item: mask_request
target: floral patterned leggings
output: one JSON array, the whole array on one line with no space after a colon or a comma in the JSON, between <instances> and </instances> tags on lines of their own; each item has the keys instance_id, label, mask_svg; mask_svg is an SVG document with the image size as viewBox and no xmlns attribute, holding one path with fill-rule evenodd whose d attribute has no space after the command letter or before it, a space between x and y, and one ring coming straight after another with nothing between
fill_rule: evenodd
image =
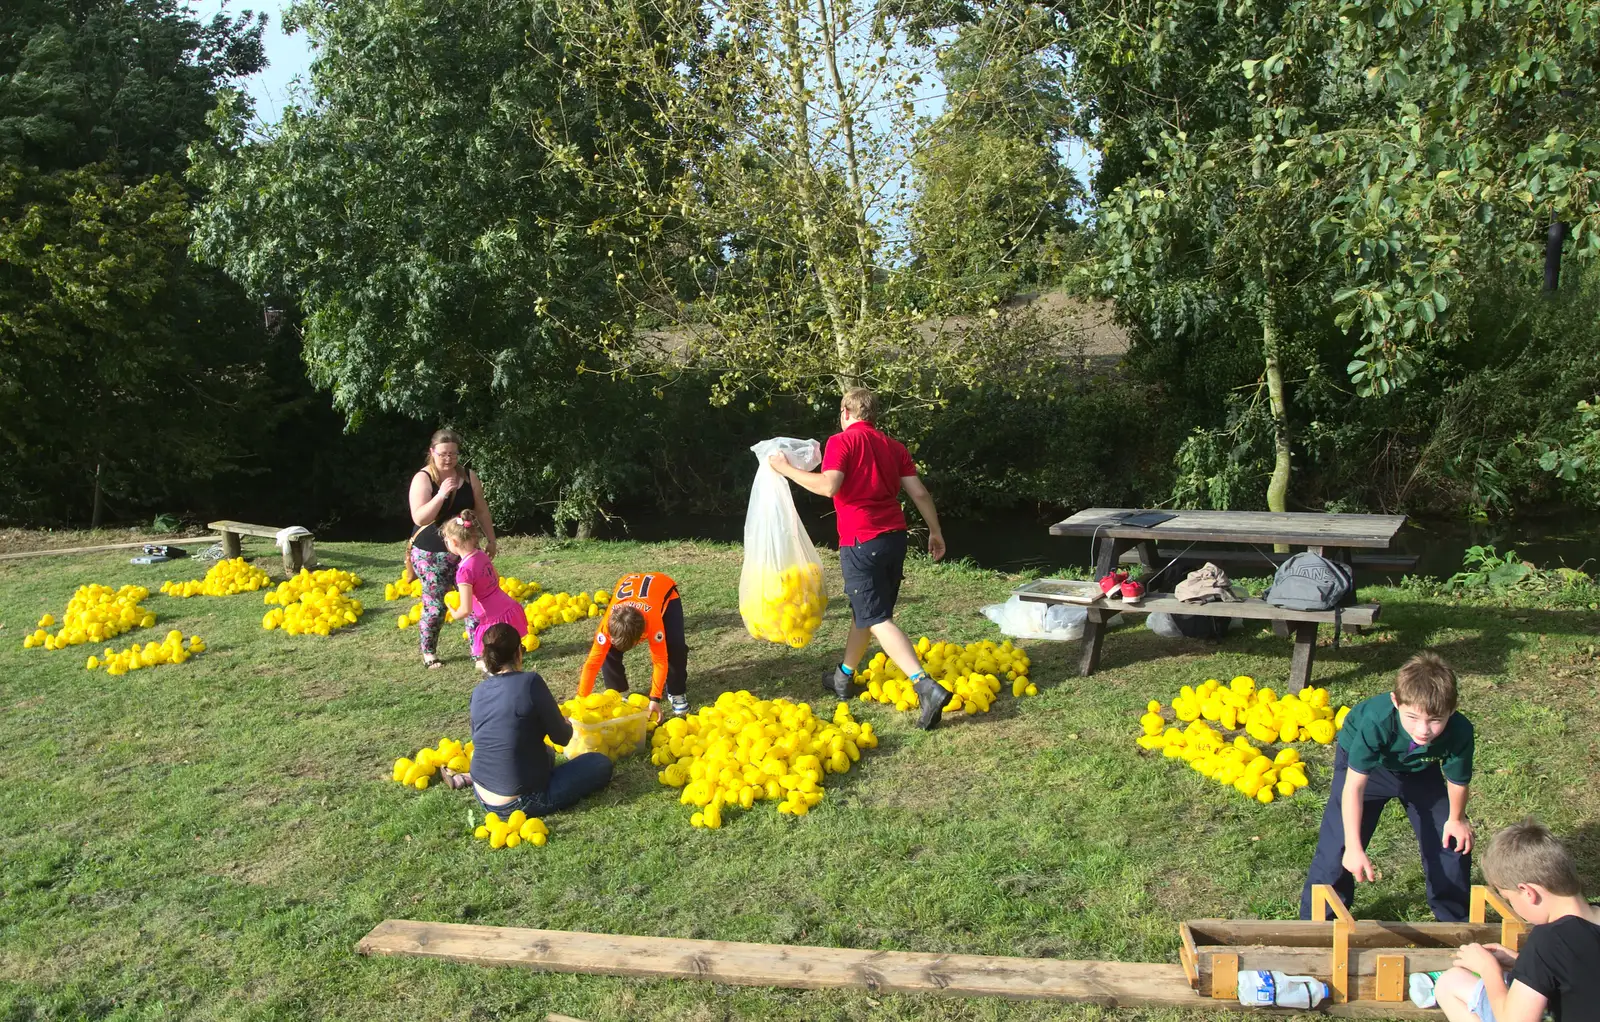
<instances>
[{"instance_id":1,"label":"floral patterned leggings","mask_svg":"<svg viewBox=\"0 0 1600 1022\"><path fill-rule=\"evenodd\" d=\"M422 614L418 626L420 651L425 656L436 654L439 635L447 608L444 597L455 585L455 575L461 559L448 552L433 552L413 548L411 552L412 564L416 575L422 582ZM477 619L469 617L464 623L469 634L475 634L477 626Z\"/></svg>"}]
</instances>

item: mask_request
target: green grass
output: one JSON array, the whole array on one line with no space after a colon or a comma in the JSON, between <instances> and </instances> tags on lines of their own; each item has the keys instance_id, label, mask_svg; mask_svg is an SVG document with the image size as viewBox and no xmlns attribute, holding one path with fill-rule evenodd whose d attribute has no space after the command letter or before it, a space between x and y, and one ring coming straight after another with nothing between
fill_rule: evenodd
<instances>
[{"instance_id":1,"label":"green grass","mask_svg":"<svg viewBox=\"0 0 1600 1022\"><path fill-rule=\"evenodd\" d=\"M369 614L357 628L323 639L262 631L260 596L147 600L159 624L117 638L118 649L174 627L204 636L211 648L190 662L116 677L82 669L89 650L21 650L21 636L84 582L148 584L200 574L194 563L137 568L121 553L0 562L0 1018L485 1019L555 1011L599 1022L620 1020L1181 1019L1183 1012L1114 1013L1082 1006L740 988L558 975L356 955L356 941L385 917L671 936L936 951L1176 962L1176 922L1203 916L1293 917L1327 786L1328 748L1311 751L1313 789L1265 808L1133 745L1142 704L1190 682L1242 673L1282 684L1290 646L1265 632L1212 646L1125 628L1107 637L1101 674L1076 678L1077 644L1028 643L1041 694L924 735L888 706L853 704L884 738L808 818L781 818L768 803L703 833L642 757L623 761L613 786L575 812L552 817L550 846L492 853L465 833L470 797L436 787L420 794L388 780L391 761L445 735L465 739L472 671L458 638L446 639L447 669L428 673L380 590L397 572L399 545L319 546L323 564L362 573ZM1417 589L1366 590L1385 604L1383 629L1320 650L1316 676L1343 703L1381 692L1406 656L1431 645L1462 671L1463 705L1480 734L1472 813L1482 832L1533 812L1575 840L1591 891L1600 890L1596 618L1580 601L1570 608L1446 602ZM553 590L606 587L627 569L663 568L680 580L688 613L693 701L736 689L824 702L817 681L843 645L848 610L837 592L816 642L800 653L748 639L736 613L738 549L708 544L571 544L509 540L498 567ZM1014 578L919 560L910 566L899 617L909 632L963 641L997 635L977 608L1004 596ZM1360 894L1358 916L1427 919L1416 848L1402 814L1392 806L1373 850L1385 880ZM577 623L549 630L534 660L560 697L571 692L589 633ZM260 543L250 549L277 575L276 557Z\"/></svg>"}]
</instances>

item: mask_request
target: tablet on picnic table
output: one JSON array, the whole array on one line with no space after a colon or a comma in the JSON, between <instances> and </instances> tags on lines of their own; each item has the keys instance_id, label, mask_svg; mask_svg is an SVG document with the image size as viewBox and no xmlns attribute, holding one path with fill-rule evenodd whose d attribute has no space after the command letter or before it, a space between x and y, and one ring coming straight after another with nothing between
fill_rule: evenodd
<instances>
[{"instance_id":1,"label":"tablet on picnic table","mask_svg":"<svg viewBox=\"0 0 1600 1022\"><path fill-rule=\"evenodd\" d=\"M1099 585L1093 582L1077 580L1057 579L1043 579L1027 583L1013 590L1013 594L1022 598L1066 603L1089 604L1100 598L1103 594Z\"/></svg>"},{"instance_id":2,"label":"tablet on picnic table","mask_svg":"<svg viewBox=\"0 0 1600 1022\"><path fill-rule=\"evenodd\" d=\"M1150 510L1123 513L1116 516L1119 524L1139 528L1150 528L1176 518L1176 514L1163 511Z\"/></svg>"}]
</instances>

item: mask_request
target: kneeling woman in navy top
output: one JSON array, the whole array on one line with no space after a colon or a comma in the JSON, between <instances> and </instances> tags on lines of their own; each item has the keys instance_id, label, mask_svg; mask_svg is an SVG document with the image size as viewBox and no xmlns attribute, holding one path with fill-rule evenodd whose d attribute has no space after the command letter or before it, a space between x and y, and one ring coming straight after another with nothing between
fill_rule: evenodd
<instances>
[{"instance_id":1,"label":"kneeling woman in navy top","mask_svg":"<svg viewBox=\"0 0 1600 1022\"><path fill-rule=\"evenodd\" d=\"M470 781L481 805L504 816L519 809L531 817L567 808L610 783L613 762L601 752L585 752L556 767L553 752L545 743L546 736L559 747L567 747L574 734L542 677L534 671L522 671L523 655L520 636L510 625L496 624L485 630L482 639L483 658L489 674L475 686L470 702L473 752Z\"/></svg>"}]
</instances>

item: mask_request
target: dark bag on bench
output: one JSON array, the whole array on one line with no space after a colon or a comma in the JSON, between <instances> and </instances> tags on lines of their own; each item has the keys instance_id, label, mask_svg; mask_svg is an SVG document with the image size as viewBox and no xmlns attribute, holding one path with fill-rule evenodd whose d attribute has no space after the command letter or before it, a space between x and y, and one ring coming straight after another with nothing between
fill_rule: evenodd
<instances>
[{"instance_id":1,"label":"dark bag on bench","mask_svg":"<svg viewBox=\"0 0 1600 1022\"><path fill-rule=\"evenodd\" d=\"M1272 585L1265 597L1265 602L1272 606L1301 611L1335 611L1334 648L1339 647L1341 628L1338 610L1355 602L1355 589L1352 569L1347 565L1307 551L1294 554L1277 569Z\"/></svg>"},{"instance_id":2,"label":"dark bag on bench","mask_svg":"<svg viewBox=\"0 0 1600 1022\"><path fill-rule=\"evenodd\" d=\"M1269 605L1298 611L1329 611L1353 604L1355 592L1353 574L1349 566L1310 552L1295 553L1278 568L1265 600Z\"/></svg>"},{"instance_id":3,"label":"dark bag on bench","mask_svg":"<svg viewBox=\"0 0 1600 1022\"><path fill-rule=\"evenodd\" d=\"M1230 618L1214 616L1172 614L1172 620L1174 625L1185 638L1213 641L1221 641L1227 634L1232 622Z\"/></svg>"}]
</instances>

